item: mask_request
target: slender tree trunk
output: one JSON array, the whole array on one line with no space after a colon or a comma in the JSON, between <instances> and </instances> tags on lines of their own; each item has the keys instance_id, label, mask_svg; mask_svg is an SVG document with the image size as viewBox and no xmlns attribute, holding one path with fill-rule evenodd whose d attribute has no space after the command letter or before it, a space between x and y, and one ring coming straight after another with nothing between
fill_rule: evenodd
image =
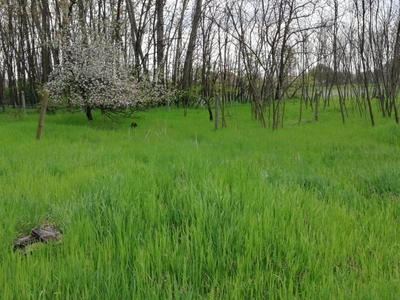
<instances>
[{"instance_id":1,"label":"slender tree trunk","mask_svg":"<svg viewBox=\"0 0 400 300\"><path fill-rule=\"evenodd\" d=\"M184 16L184 13L186 9L188 2L188 0L183 0L181 12L177 26L177 32L175 52L173 63L172 80L173 85L176 86L178 85L180 70L179 70L181 63L181 58L182 36Z\"/></svg>"},{"instance_id":2,"label":"slender tree trunk","mask_svg":"<svg viewBox=\"0 0 400 300\"><path fill-rule=\"evenodd\" d=\"M5 112L4 97L4 78L5 76L4 69L0 69L0 106L2 109L3 113Z\"/></svg>"},{"instance_id":3,"label":"slender tree trunk","mask_svg":"<svg viewBox=\"0 0 400 300\"><path fill-rule=\"evenodd\" d=\"M131 0L126 0L126 4L129 20L131 27L131 37L134 49L135 61L135 68L138 76L142 68L145 74L149 73L148 72L146 61L142 48L142 28L139 28L136 19L134 11L134 5ZM152 1L149 1L146 8L145 8L146 15L148 10Z\"/></svg>"},{"instance_id":4,"label":"slender tree trunk","mask_svg":"<svg viewBox=\"0 0 400 300\"><path fill-rule=\"evenodd\" d=\"M42 33L41 31L42 39L41 43L42 65L42 83L46 83L48 81L48 77L51 71L51 62L49 46L48 44L50 36L49 11L49 7L48 0L42 0Z\"/></svg>"},{"instance_id":5,"label":"slender tree trunk","mask_svg":"<svg viewBox=\"0 0 400 300\"><path fill-rule=\"evenodd\" d=\"M369 87L369 79L368 72L370 71L369 66L369 62L368 57L365 50L366 42L365 38L366 22L365 17L366 19L366 14L365 1L367 0L362 0L361 2L362 8L362 12L358 11L362 18L360 26L361 26L361 32L359 32L360 38L360 56L363 69L363 74L362 74L364 89L365 94L364 99L366 98L368 108L371 122L372 126L376 125L375 124L373 112L371 102Z\"/></svg>"},{"instance_id":6,"label":"slender tree trunk","mask_svg":"<svg viewBox=\"0 0 400 300\"><path fill-rule=\"evenodd\" d=\"M202 0L196 0L196 4L194 13L191 26L191 31L188 43L188 45L184 64L182 82L181 86L182 90L184 90L190 87L192 83L193 77L192 71L193 67L193 58L196 42L198 28L202 11Z\"/></svg>"},{"instance_id":7,"label":"slender tree trunk","mask_svg":"<svg viewBox=\"0 0 400 300\"><path fill-rule=\"evenodd\" d=\"M114 30L113 39L118 45L121 41L121 10L122 0L117 0L117 5L115 14L115 18L114 25L113 24Z\"/></svg>"},{"instance_id":8,"label":"slender tree trunk","mask_svg":"<svg viewBox=\"0 0 400 300\"><path fill-rule=\"evenodd\" d=\"M164 12L165 0L156 0L156 12L157 16L156 31L156 48L157 74L157 78L156 78L160 83L164 83L164 46L165 48L164 41Z\"/></svg>"},{"instance_id":9,"label":"slender tree trunk","mask_svg":"<svg viewBox=\"0 0 400 300\"><path fill-rule=\"evenodd\" d=\"M334 25L333 31L334 29L333 36L333 50L334 70L333 82L336 83L337 89L338 91L339 103L342 119L342 123L344 124L345 122L344 103L344 97L341 95L339 82L338 77L338 70L339 66L338 55L338 41L337 43L338 37L338 1L336 0L334 2L335 9L334 12Z\"/></svg>"},{"instance_id":10,"label":"slender tree trunk","mask_svg":"<svg viewBox=\"0 0 400 300\"><path fill-rule=\"evenodd\" d=\"M398 20L397 28L395 45L394 54L394 58L391 73L390 83L391 87L391 104L394 110L396 123L399 123L399 118L397 106L396 102L398 86L400 78L400 20Z\"/></svg>"},{"instance_id":11,"label":"slender tree trunk","mask_svg":"<svg viewBox=\"0 0 400 300\"><path fill-rule=\"evenodd\" d=\"M14 58L15 54L15 48L16 50L14 36L10 33L14 32L13 20L13 16L14 12L13 7L10 2L10 0L7 1L8 11L7 9L8 17L8 39L2 39L2 43L5 56L5 59L7 67L7 76L9 92L9 97L10 103L17 107L17 91L16 86L17 84L16 79L16 75L14 70L15 60Z\"/></svg>"}]
</instances>

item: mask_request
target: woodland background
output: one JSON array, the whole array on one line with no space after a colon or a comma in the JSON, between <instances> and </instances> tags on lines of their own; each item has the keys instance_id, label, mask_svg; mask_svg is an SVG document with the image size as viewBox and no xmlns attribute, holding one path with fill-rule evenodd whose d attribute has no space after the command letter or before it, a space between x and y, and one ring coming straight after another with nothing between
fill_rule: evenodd
<instances>
[{"instance_id":1,"label":"woodland background","mask_svg":"<svg viewBox=\"0 0 400 300\"><path fill-rule=\"evenodd\" d=\"M393 117L398 123L397 100L400 72L400 5L398 0L328 0L271 0L267 1L237 0L72 0L68 1L34 0L2 0L0 8L0 106L20 106L23 94L28 105L35 107L40 102L43 85L47 82L54 67L62 64L66 54L63 47L66 36L71 44L84 37L88 43L94 42L97 35L106 35L120 50L120 59L130 66L132 74L175 91L175 102L185 108L199 103L200 98L207 104L212 118L210 101L217 93L220 97L223 111L224 104L235 101L252 103L252 116L261 122L262 126L276 129L283 119L285 99L299 99L301 119L302 106L307 107L319 98L324 107L336 101L344 123L350 108L361 116L367 116L374 126L376 114L386 117ZM372 108L376 103L378 112Z\"/></svg>"}]
</instances>

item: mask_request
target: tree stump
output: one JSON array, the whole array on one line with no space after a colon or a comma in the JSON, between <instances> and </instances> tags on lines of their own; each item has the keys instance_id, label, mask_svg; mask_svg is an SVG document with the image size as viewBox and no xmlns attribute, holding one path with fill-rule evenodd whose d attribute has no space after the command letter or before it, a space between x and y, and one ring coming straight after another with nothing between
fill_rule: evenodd
<instances>
[{"instance_id":1,"label":"tree stump","mask_svg":"<svg viewBox=\"0 0 400 300\"><path fill-rule=\"evenodd\" d=\"M26 247L33 244L37 243L41 243L56 242L60 240L61 234L54 226L50 225L45 225L41 226L38 226L32 229L30 234L26 236L20 237L14 240L14 251L19 250L23 253L27 252L26 251Z\"/></svg>"}]
</instances>

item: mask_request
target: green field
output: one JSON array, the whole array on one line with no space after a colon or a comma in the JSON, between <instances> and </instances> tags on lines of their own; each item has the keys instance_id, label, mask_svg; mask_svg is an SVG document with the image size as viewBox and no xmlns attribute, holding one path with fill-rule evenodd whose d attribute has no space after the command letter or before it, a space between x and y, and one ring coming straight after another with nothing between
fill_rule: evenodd
<instances>
[{"instance_id":1,"label":"green field","mask_svg":"<svg viewBox=\"0 0 400 300\"><path fill-rule=\"evenodd\" d=\"M251 119L250 106L229 107L226 127L215 131L206 110L189 110L186 118L182 110L161 108L135 114L138 128L130 129L130 119L115 124L95 112L93 123L86 121L84 114L57 113L46 117L42 140L35 140L38 118L37 111L17 116L11 111L0 116L0 299L400 299L400 127L391 119L377 118L375 127L371 127L369 119L351 115L342 125L340 113L331 109L321 110L318 123L314 121L310 110L303 111L304 121L298 125L298 104L287 103L284 127L274 131L260 127L260 123ZM35 225L53 223L63 234L61 243L43 245L24 255L13 251L13 239L30 232Z\"/></svg>"}]
</instances>

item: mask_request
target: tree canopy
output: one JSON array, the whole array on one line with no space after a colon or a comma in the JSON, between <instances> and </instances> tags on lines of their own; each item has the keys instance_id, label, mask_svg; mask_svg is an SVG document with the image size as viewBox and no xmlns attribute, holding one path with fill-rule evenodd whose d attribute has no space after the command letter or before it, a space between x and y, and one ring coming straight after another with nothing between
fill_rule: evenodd
<instances>
[{"instance_id":1,"label":"tree canopy","mask_svg":"<svg viewBox=\"0 0 400 300\"><path fill-rule=\"evenodd\" d=\"M92 120L91 109L100 108L106 114L111 117L116 114L122 114L127 115L131 112L165 100L170 95L161 87L151 83L144 78L139 78L134 76L132 67L125 60L121 59L121 48L109 38L102 35L94 35L87 39L77 39L73 41L64 40L60 45L63 55L59 64L55 66L49 77L49 81L45 86L50 92L50 101L56 104L61 105L84 107L88 118Z\"/></svg>"}]
</instances>

